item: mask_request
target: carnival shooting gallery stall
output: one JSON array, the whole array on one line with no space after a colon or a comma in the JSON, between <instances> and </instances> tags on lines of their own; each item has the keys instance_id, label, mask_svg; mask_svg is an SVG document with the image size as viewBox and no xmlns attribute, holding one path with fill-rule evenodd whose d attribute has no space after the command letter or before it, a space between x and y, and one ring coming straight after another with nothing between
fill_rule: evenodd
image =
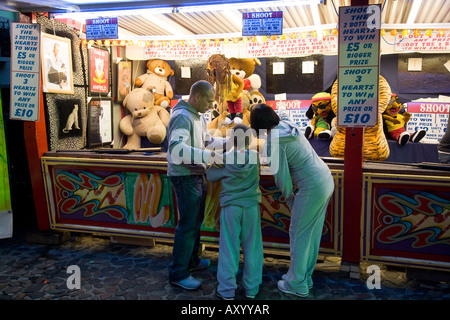
<instances>
[{"instance_id":1,"label":"carnival shooting gallery stall","mask_svg":"<svg viewBox=\"0 0 450 320\"><path fill-rule=\"evenodd\" d=\"M252 36L218 39L132 41L89 40L64 22L38 14L32 22L39 25L42 33L41 43L58 44L71 68L68 74L51 75L52 67L49 63L41 76L46 79L39 88L39 116L37 121L25 121L28 156L39 228L75 232L88 232L113 236L172 241L178 218L178 206L167 172L167 138L163 129L151 134L141 134L128 130L124 119L133 117L133 109L140 102L138 92L157 78L161 87L152 93L151 106L161 123L167 125L172 106L180 99L185 100L194 81L207 79L206 60L213 54L225 55L234 69L246 69L246 90L242 93L244 124L253 105L264 101L276 110L283 104L305 134L310 130L309 142L330 168L335 184L335 191L327 209L320 249L321 254L338 256L349 262L372 261L395 265L450 270L450 172L448 166L438 164L437 146L445 131L450 107L450 82L448 62L450 58L449 31L418 25L416 34L396 33L398 28L372 28L366 23L371 15L367 6L347 7L335 10L340 22L321 35L308 30L258 38ZM290 210L280 195L266 162L262 161L259 184L263 195L260 207L264 248L288 253ZM202 231L202 242L217 244L219 238L220 184L208 182L208 194ZM409 136L421 132L419 141L400 142L391 138L384 124L383 113L395 103L410 113L405 130ZM330 134L324 139L315 134L317 127L311 107L318 98L318 93L335 117L328 123ZM227 129L224 119L228 111L225 105L219 105L204 114L210 135L217 136ZM376 5L373 14L384 7ZM157 127L153 121L146 130ZM154 71L158 68L162 70L158 77Z\"/></svg>"}]
</instances>

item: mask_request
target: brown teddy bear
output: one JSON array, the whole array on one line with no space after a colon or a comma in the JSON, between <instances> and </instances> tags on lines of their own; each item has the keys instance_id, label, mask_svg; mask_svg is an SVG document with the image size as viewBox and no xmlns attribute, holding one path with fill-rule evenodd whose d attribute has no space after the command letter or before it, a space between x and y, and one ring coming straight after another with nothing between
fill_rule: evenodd
<instances>
[{"instance_id":1,"label":"brown teddy bear","mask_svg":"<svg viewBox=\"0 0 450 320\"><path fill-rule=\"evenodd\" d=\"M165 108L170 105L170 101L173 97L174 93L172 87L168 81L168 77L174 75L174 72L170 66L167 62L159 59L150 59L147 63L147 73L140 76L135 80L135 87L139 87L145 89L149 87L153 87L157 90L154 95L155 105L159 105Z\"/></svg>"},{"instance_id":2,"label":"brown teddy bear","mask_svg":"<svg viewBox=\"0 0 450 320\"><path fill-rule=\"evenodd\" d=\"M141 146L141 137L146 137L152 144L162 144L166 136L166 128L168 124L170 116L167 110L160 106L155 105L153 92L154 88L150 87L146 89L138 88L133 90L124 98L123 105L130 113L122 119L119 124L119 127L123 134L127 135L127 142L123 148L126 149L139 149Z\"/></svg>"},{"instance_id":3,"label":"brown teddy bear","mask_svg":"<svg viewBox=\"0 0 450 320\"><path fill-rule=\"evenodd\" d=\"M233 57L229 59L231 71L231 75L232 73L244 81L244 90L248 92L249 97L250 101L250 110L253 105L261 103L266 103L263 95L258 91L261 86L261 80L260 76L254 73L256 65L261 65L260 59L256 58L235 58Z\"/></svg>"}]
</instances>

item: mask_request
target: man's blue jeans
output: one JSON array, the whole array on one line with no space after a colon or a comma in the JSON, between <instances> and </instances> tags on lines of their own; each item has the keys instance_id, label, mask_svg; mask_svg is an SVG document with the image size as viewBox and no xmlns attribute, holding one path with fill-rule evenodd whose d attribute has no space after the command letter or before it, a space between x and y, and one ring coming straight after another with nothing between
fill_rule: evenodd
<instances>
[{"instance_id":1,"label":"man's blue jeans","mask_svg":"<svg viewBox=\"0 0 450 320\"><path fill-rule=\"evenodd\" d=\"M450 154L441 152L438 152L438 157L441 164L450 164Z\"/></svg>"},{"instance_id":2,"label":"man's blue jeans","mask_svg":"<svg viewBox=\"0 0 450 320\"><path fill-rule=\"evenodd\" d=\"M207 187L204 175L193 175L191 176L171 176L170 179L174 188L176 196L179 218L175 232L175 236L173 248L172 261L169 265L169 282L175 282L183 280L190 276L189 270L199 264L200 260L198 255L200 242L200 228L203 222L204 217L205 203L207 192Z\"/></svg>"}]
</instances>

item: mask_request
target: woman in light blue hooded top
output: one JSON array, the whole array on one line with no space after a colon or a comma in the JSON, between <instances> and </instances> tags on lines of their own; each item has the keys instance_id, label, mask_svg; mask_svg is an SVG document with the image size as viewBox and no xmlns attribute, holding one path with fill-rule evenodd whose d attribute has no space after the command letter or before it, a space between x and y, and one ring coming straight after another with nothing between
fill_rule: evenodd
<instances>
[{"instance_id":1,"label":"woman in light blue hooded top","mask_svg":"<svg viewBox=\"0 0 450 320\"><path fill-rule=\"evenodd\" d=\"M278 283L278 288L283 292L297 295L306 298L313 284L312 277L318 254L324 220L328 203L334 191L334 181L328 167L322 159L318 156L296 124L290 120L287 112L284 108L279 108L279 115L269 106L265 104L259 104L252 108L250 120L251 126L258 134L264 130L268 132L266 144L269 165L276 184L291 210L291 219L289 228L291 261L289 270Z\"/></svg>"}]
</instances>

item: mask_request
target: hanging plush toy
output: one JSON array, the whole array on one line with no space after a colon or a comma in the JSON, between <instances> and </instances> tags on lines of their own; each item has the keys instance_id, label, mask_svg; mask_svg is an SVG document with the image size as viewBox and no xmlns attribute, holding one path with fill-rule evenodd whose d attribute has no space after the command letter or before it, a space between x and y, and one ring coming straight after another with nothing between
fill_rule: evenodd
<instances>
[{"instance_id":1,"label":"hanging plush toy","mask_svg":"<svg viewBox=\"0 0 450 320\"><path fill-rule=\"evenodd\" d=\"M227 102L229 114L225 120L227 124L231 124L233 121L237 124L242 122L243 118L243 112L242 99L240 95L244 87L244 82L237 76L231 74L229 61L223 54L212 54L207 61L207 74L208 82L215 86L216 95L215 100L221 105L223 101Z\"/></svg>"},{"instance_id":2,"label":"hanging plush toy","mask_svg":"<svg viewBox=\"0 0 450 320\"><path fill-rule=\"evenodd\" d=\"M310 139L314 137L317 137L322 140L329 140L333 138L337 131L336 126L336 116L332 109L331 104L331 95L326 92L320 92L312 97L312 103L310 107L306 113L306 116L311 119L311 123L306 127L305 132L306 139Z\"/></svg>"},{"instance_id":3,"label":"hanging plush toy","mask_svg":"<svg viewBox=\"0 0 450 320\"><path fill-rule=\"evenodd\" d=\"M402 110L402 105L397 95L396 94L392 94L388 105L382 116L384 121L388 136L397 142L400 146L404 146L410 141L415 142L419 142L426 134L426 130L420 130L415 132L411 135L407 132L405 128L405 124L409 121L411 116L407 111L402 114L398 113Z\"/></svg>"}]
</instances>

